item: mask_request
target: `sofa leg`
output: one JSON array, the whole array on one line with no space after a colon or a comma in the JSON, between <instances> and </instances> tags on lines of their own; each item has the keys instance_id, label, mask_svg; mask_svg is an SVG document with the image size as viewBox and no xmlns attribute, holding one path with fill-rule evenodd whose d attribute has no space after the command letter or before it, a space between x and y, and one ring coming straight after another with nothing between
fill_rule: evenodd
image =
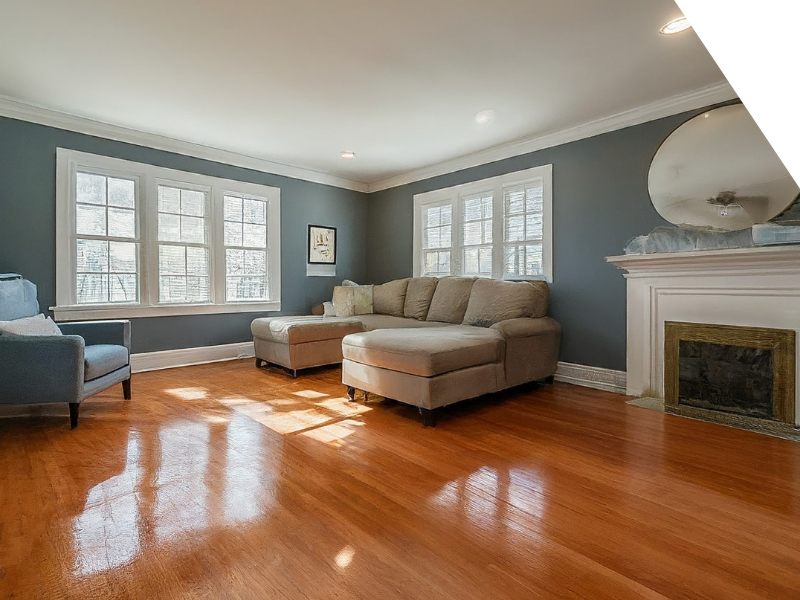
<instances>
[{"instance_id":1,"label":"sofa leg","mask_svg":"<svg viewBox=\"0 0 800 600\"><path fill-rule=\"evenodd\" d=\"M436 414L435 409L429 409L418 407L419 412L422 417L424 427L436 427Z\"/></svg>"},{"instance_id":2,"label":"sofa leg","mask_svg":"<svg viewBox=\"0 0 800 600\"><path fill-rule=\"evenodd\" d=\"M347 395L350 402L355 402L355 392L356 392L355 388L351 386L347 386Z\"/></svg>"},{"instance_id":3,"label":"sofa leg","mask_svg":"<svg viewBox=\"0 0 800 600\"><path fill-rule=\"evenodd\" d=\"M290 372L292 379L296 379L297 377L297 369L291 369Z\"/></svg>"},{"instance_id":4,"label":"sofa leg","mask_svg":"<svg viewBox=\"0 0 800 600\"><path fill-rule=\"evenodd\" d=\"M130 378L122 382L123 392L123 396L125 400L131 400L131 380Z\"/></svg>"},{"instance_id":5,"label":"sofa leg","mask_svg":"<svg viewBox=\"0 0 800 600\"><path fill-rule=\"evenodd\" d=\"M255 364L256 368L260 368L265 361L264 361L261 359L256 357L255 360Z\"/></svg>"},{"instance_id":6,"label":"sofa leg","mask_svg":"<svg viewBox=\"0 0 800 600\"><path fill-rule=\"evenodd\" d=\"M72 429L76 429L78 422L79 409L80 403L69 403L70 423Z\"/></svg>"},{"instance_id":7,"label":"sofa leg","mask_svg":"<svg viewBox=\"0 0 800 600\"><path fill-rule=\"evenodd\" d=\"M544 380L546 384L553 384L555 380L553 375L550 376L546 377L545 380Z\"/></svg>"}]
</instances>

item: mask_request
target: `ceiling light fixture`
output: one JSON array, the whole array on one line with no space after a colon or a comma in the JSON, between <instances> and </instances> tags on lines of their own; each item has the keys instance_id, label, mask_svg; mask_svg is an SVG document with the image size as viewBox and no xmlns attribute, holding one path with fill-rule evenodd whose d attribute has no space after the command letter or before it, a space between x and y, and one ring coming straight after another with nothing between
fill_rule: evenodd
<instances>
[{"instance_id":1,"label":"ceiling light fixture","mask_svg":"<svg viewBox=\"0 0 800 600\"><path fill-rule=\"evenodd\" d=\"M341 154L341 158L346 159L354 159L355 157L355 152L353 151L342 151Z\"/></svg>"},{"instance_id":2,"label":"ceiling light fixture","mask_svg":"<svg viewBox=\"0 0 800 600\"><path fill-rule=\"evenodd\" d=\"M488 123L494 119L495 111L490 109L486 109L479 112L475 115L475 122L482 125Z\"/></svg>"},{"instance_id":3,"label":"ceiling light fixture","mask_svg":"<svg viewBox=\"0 0 800 600\"><path fill-rule=\"evenodd\" d=\"M664 35L673 35L686 30L692 27L686 16L683 16L678 18L674 19L667 23L660 29L660 33Z\"/></svg>"}]
</instances>

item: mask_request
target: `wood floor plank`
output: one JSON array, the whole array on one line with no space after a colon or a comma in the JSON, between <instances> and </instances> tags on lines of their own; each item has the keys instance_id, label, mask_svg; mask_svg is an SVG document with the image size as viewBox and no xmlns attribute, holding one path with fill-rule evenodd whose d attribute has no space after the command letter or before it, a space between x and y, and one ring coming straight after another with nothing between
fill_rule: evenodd
<instances>
[{"instance_id":1,"label":"wood floor plank","mask_svg":"<svg viewBox=\"0 0 800 600\"><path fill-rule=\"evenodd\" d=\"M532 385L448 407L435 428L423 428L414 408L378 399L348 403L338 368L313 369L292 380L280 369L258 368L244 360L138 374L133 379L133 401L122 401L121 390L110 390L83 403L79 428L71 432L66 417L15 417L0 420L0 598L398 598L474 599L537 598L724 598L800 598L800 447L796 443L628 406L623 396L559 383L542 387Z\"/></svg>"}]
</instances>

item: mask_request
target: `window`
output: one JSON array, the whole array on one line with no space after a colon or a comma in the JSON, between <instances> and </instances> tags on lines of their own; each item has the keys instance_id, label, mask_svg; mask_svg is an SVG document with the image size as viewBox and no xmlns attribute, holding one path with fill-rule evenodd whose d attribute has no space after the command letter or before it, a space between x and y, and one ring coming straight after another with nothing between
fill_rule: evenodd
<instances>
[{"instance_id":1,"label":"window","mask_svg":"<svg viewBox=\"0 0 800 600\"><path fill-rule=\"evenodd\" d=\"M414 276L435 276L460 275L503 279L543 279L552 282L552 220L551 216L552 194L552 165L541 167L445 189L415 195L414 240Z\"/></svg>"},{"instance_id":2,"label":"window","mask_svg":"<svg viewBox=\"0 0 800 600\"><path fill-rule=\"evenodd\" d=\"M57 295L56 318L80 319L280 310L280 189L161 168L149 165L66 150L57 149Z\"/></svg>"}]
</instances>

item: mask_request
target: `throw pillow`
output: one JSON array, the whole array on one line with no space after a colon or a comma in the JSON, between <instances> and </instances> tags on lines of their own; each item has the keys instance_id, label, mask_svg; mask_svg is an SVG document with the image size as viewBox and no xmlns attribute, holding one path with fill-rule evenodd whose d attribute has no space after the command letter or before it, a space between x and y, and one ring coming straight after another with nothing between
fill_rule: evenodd
<instances>
[{"instance_id":1,"label":"throw pillow","mask_svg":"<svg viewBox=\"0 0 800 600\"><path fill-rule=\"evenodd\" d=\"M62 332L50 317L45 318L43 314L0 323L0 330L6 334L25 336L61 336Z\"/></svg>"},{"instance_id":2,"label":"throw pillow","mask_svg":"<svg viewBox=\"0 0 800 600\"><path fill-rule=\"evenodd\" d=\"M426 320L458 324L462 323L467 308L475 278L457 277L446 277L439 280L430 305Z\"/></svg>"},{"instance_id":3,"label":"throw pillow","mask_svg":"<svg viewBox=\"0 0 800 600\"><path fill-rule=\"evenodd\" d=\"M348 317L356 315L368 314L372 314L373 310L373 286L335 286L333 294L333 304L336 317Z\"/></svg>"},{"instance_id":4,"label":"throw pillow","mask_svg":"<svg viewBox=\"0 0 800 600\"><path fill-rule=\"evenodd\" d=\"M336 316L335 310L333 302L323 302L324 313L323 311L323 317L332 317Z\"/></svg>"},{"instance_id":5,"label":"throw pillow","mask_svg":"<svg viewBox=\"0 0 800 600\"><path fill-rule=\"evenodd\" d=\"M417 277L410 280L407 288L404 307L404 316L407 318L412 318L420 320L425 320L437 285L438 279L435 277Z\"/></svg>"},{"instance_id":6,"label":"throw pillow","mask_svg":"<svg viewBox=\"0 0 800 600\"><path fill-rule=\"evenodd\" d=\"M469 325L488 327L498 322L514 318L531 317L541 317L546 315L549 289L544 281L525 281L517 282L486 279L478 279L473 285L463 323Z\"/></svg>"},{"instance_id":7,"label":"throw pillow","mask_svg":"<svg viewBox=\"0 0 800 600\"><path fill-rule=\"evenodd\" d=\"M400 317L404 317L404 308L407 289L409 279L405 279L393 280L381 285L374 286L373 296L374 310L375 314L382 314Z\"/></svg>"}]
</instances>

